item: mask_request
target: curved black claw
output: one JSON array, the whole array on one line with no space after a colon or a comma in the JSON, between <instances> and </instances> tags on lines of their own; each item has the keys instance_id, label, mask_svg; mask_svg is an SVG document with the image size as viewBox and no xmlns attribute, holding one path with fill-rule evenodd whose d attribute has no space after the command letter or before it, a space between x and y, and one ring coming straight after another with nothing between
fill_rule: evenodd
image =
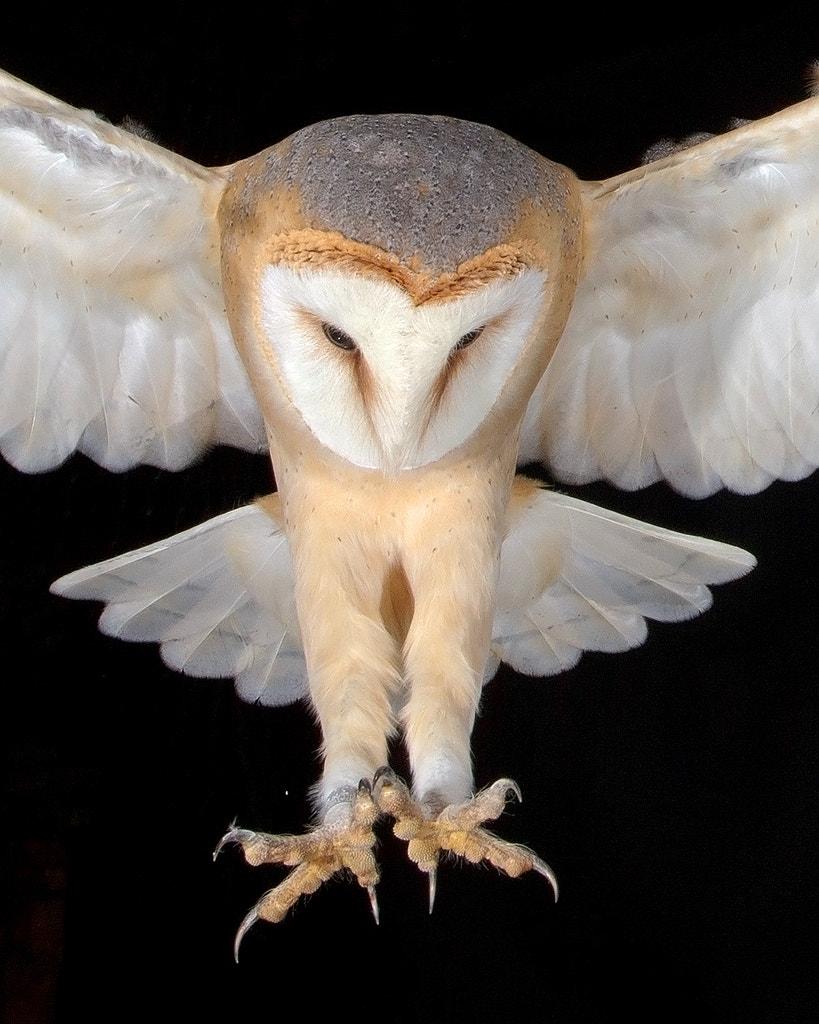
<instances>
[{"instance_id":1,"label":"curved black claw","mask_svg":"<svg viewBox=\"0 0 819 1024\"><path fill-rule=\"evenodd\" d=\"M255 906L248 913L242 921L238 929L235 937L233 950L234 954L234 960L238 965L239 959L239 951L243 938L253 925L259 920L259 915Z\"/></svg>"},{"instance_id":2,"label":"curved black claw","mask_svg":"<svg viewBox=\"0 0 819 1024\"><path fill-rule=\"evenodd\" d=\"M392 768L388 765L383 765L374 772L372 783L372 787L374 788L380 779L385 778L388 783L393 783L397 780L395 774Z\"/></svg>"},{"instance_id":3,"label":"curved black claw","mask_svg":"<svg viewBox=\"0 0 819 1024\"><path fill-rule=\"evenodd\" d=\"M371 909L376 925L380 925L380 915L375 885L367 886L368 895Z\"/></svg>"},{"instance_id":4,"label":"curved black claw","mask_svg":"<svg viewBox=\"0 0 819 1024\"><path fill-rule=\"evenodd\" d=\"M544 861L535 855L533 855L532 869L545 878L550 884L552 888L555 902L557 902L559 897L559 888L557 879L555 874L549 865Z\"/></svg>"},{"instance_id":5,"label":"curved black claw","mask_svg":"<svg viewBox=\"0 0 819 1024\"><path fill-rule=\"evenodd\" d=\"M506 797L509 798L510 794L515 797L518 802L522 804L522 794L520 789L517 784L512 780L502 780L506 787Z\"/></svg>"},{"instance_id":6,"label":"curved black claw","mask_svg":"<svg viewBox=\"0 0 819 1024\"><path fill-rule=\"evenodd\" d=\"M235 842L239 842L241 833L246 832L246 830L238 829L235 818L226 832L219 841L212 854L213 861L215 861L226 845Z\"/></svg>"}]
</instances>

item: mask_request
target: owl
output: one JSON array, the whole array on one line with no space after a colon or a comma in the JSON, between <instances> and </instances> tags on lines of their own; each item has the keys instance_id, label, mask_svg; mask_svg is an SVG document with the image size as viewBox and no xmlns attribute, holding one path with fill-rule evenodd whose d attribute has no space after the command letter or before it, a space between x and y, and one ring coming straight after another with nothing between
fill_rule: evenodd
<instances>
[{"instance_id":1,"label":"owl","mask_svg":"<svg viewBox=\"0 0 819 1024\"><path fill-rule=\"evenodd\" d=\"M802 479L819 464L816 249L819 232L819 98L724 134L654 153L647 164L604 182L587 182L492 128L451 118L415 115L352 115L309 126L259 154L226 167L207 169L3 74L0 78L0 382L0 450L23 472L49 471L78 450L113 472L142 463L178 471L216 444L271 454L277 492L168 539L70 574L53 584L56 594L104 602L101 629L124 640L156 642L167 665L194 676L233 678L242 699L270 706L308 699L321 725L323 769L314 794L316 823L301 836L270 835L232 826L219 844L238 844L251 864L280 863L293 870L245 916L235 946L257 920L280 921L301 896L345 870L366 890L377 918L376 826L386 816L429 882L431 908L441 855L488 861L512 877L533 869L558 889L547 862L486 829L519 790L508 778L474 794L470 739L483 685L502 663L538 677L567 670L587 651L622 652L644 641L647 619L679 622L710 607L710 585L735 580L755 565L752 555L736 547L655 527L562 494L517 472L535 461L569 484L601 479L631 490L663 479L687 496L759 491L774 479ZM389 765L390 743L399 735L406 748L412 779L406 784Z\"/></svg>"}]
</instances>

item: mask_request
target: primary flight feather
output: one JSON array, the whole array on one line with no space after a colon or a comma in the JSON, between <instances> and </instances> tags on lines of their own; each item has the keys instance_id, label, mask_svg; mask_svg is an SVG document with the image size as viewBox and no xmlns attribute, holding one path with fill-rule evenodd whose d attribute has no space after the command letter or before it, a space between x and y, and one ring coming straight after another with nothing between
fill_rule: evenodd
<instances>
[{"instance_id":1,"label":"primary flight feather","mask_svg":"<svg viewBox=\"0 0 819 1024\"><path fill-rule=\"evenodd\" d=\"M631 489L662 479L692 497L724 487L752 493L776 478L802 478L819 463L817 310L819 98L676 152L612 180L590 184L493 129L448 118L410 115L352 116L312 125L251 159L207 170L2 74L0 90L0 448L10 463L29 473L54 468L76 450L117 471L142 462L177 470L217 443L270 452L279 492L170 539L62 577L56 592L106 602L101 628L124 639L157 641L168 665L195 676L233 676L244 699L277 705L309 696L322 725L324 769L316 793L318 824L302 837L277 837L232 827L222 842L239 842L249 862L277 861L295 869L247 915L236 942L257 919L276 920L338 870L350 869L375 900L374 822L385 812L432 885L441 851L488 860L513 876L531 868L557 884L545 862L483 829L517 787L505 779L474 797L469 740L482 686L503 660L524 673L546 675L570 668L585 650L621 651L644 641L647 619L678 621L710 606L708 585L737 578L754 564L752 555L730 546L649 526L551 491L515 472L518 465L539 460L569 483L602 478ZM413 774L411 793L388 768L388 741L403 733Z\"/></svg>"}]
</instances>

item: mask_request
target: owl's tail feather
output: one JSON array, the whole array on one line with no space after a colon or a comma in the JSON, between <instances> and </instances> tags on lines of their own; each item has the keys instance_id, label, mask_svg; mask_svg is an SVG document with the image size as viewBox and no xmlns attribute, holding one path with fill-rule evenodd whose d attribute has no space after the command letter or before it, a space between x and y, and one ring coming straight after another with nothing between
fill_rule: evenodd
<instances>
[{"instance_id":1,"label":"owl's tail feather","mask_svg":"<svg viewBox=\"0 0 819 1024\"><path fill-rule=\"evenodd\" d=\"M107 604L99 622L102 632L123 640L159 643L163 660L172 668L194 677L235 678L238 694L246 700L268 705L285 705L307 695L307 674L293 601L293 576L289 549L282 527L278 497L273 494L259 502L216 517L203 524L162 541L66 575L52 584L52 592L66 597L100 601Z\"/></svg>"},{"instance_id":2,"label":"owl's tail feather","mask_svg":"<svg viewBox=\"0 0 819 1024\"><path fill-rule=\"evenodd\" d=\"M489 678L502 660L521 673L538 676L554 674L574 666L585 650L619 652L638 646L647 638L646 618L670 623L691 618L710 608L712 597L707 585L731 581L747 573L756 563L752 555L737 547L653 526L547 489L523 477L517 477L510 502L506 537L502 549Z\"/></svg>"}]
</instances>

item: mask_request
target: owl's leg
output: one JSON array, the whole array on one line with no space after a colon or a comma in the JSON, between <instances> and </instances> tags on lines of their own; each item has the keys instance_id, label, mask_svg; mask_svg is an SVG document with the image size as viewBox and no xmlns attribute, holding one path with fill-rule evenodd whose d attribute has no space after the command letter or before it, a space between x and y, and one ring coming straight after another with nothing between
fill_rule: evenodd
<instances>
[{"instance_id":1,"label":"owl's leg","mask_svg":"<svg viewBox=\"0 0 819 1024\"><path fill-rule=\"evenodd\" d=\"M403 650L410 692L402 717L413 777L412 795L388 768L377 772L374 794L380 809L395 819L394 832L409 841L408 856L430 876L430 908L434 899L437 867L441 853L447 850L472 862L487 860L512 877L532 869L547 878L557 895L557 883L552 869L530 851L495 837L482 827L485 821L499 817L510 794L521 797L516 784L504 778L473 797L470 738L482 686L490 636L492 607L493 555L489 537L483 551L475 543L474 531L470 538L453 536L454 549L449 553L446 544L439 545L436 559L407 568L416 602L415 612ZM471 556L479 562L465 571L464 558Z\"/></svg>"},{"instance_id":2,"label":"owl's leg","mask_svg":"<svg viewBox=\"0 0 819 1024\"><path fill-rule=\"evenodd\" d=\"M264 896L247 915L237 934L236 952L244 934L258 920L279 922L302 894L312 893L339 871L351 872L360 886L367 889L375 919L379 919L374 889L378 878L373 827L379 814L369 786L377 768L387 760L388 742L396 727L392 704L400 682L398 645L383 624L381 613L382 586L378 574L365 574L365 580L353 580L339 559L339 565L326 555L314 575L303 564L301 576L303 604L299 611L310 680L311 697L323 732L324 771L315 795L319 824L302 836L271 836L232 827L220 844L239 843L249 864L280 863L294 868L282 883Z\"/></svg>"}]
</instances>

